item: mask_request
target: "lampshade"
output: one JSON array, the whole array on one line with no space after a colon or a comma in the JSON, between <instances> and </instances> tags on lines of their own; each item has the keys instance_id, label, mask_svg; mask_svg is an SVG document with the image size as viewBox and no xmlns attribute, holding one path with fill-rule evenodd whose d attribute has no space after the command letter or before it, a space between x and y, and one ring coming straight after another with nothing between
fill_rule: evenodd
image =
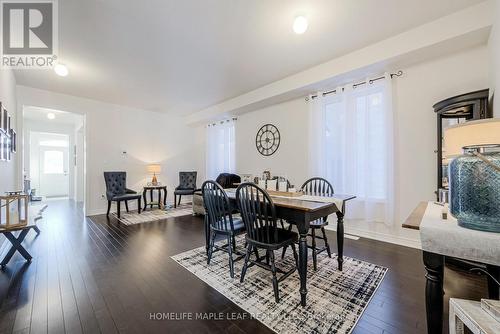
<instances>
[{"instance_id":1,"label":"lampshade","mask_svg":"<svg viewBox=\"0 0 500 334\"><path fill-rule=\"evenodd\" d=\"M500 119L485 119L483 120L471 121L453 126L445 130L444 140L445 148L444 156L448 158L453 158L463 154L463 147L475 145L485 145L500 144Z\"/></svg>"},{"instance_id":2,"label":"lampshade","mask_svg":"<svg viewBox=\"0 0 500 334\"><path fill-rule=\"evenodd\" d=\"M161 171L161 165L157 164L151 164L147 166L147 172L150 174L159 174Z\"/></svg>"}]
</instances>

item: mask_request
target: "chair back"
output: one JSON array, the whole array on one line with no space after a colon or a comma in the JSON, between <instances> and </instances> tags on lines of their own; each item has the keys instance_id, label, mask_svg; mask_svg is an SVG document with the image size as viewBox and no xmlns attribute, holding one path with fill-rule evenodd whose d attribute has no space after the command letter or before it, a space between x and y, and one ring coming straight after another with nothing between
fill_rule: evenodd
<instances>
[{"instance_id":1,"label":"chair back","mask_svg":"<svg viewBox=\"0 0 500 334\"><path fill-rule=\"evenodd\" d=\"M278 239L276 213L274 204L268 193L254 183L243 183L237 188L236 195L236 199L247 234L247 238L261 243L270 244L277 243Z\"/></svg>"},{"instance_id":2,"label":"chair back","mask_svg":"<svg viewBox=\"0 0 500 334\"><path fill-rule=\"evenodd\" d=\"M234 231L233 219L232 218L230 202L224 190L220 185L213 181L209 180L204 182L202 186L202 194L206 213L208 216L209 222L213 229L225 232Z\"/></svg>"},{"instance_id":3,"label":"chair back","mask_svg":"<svg viewBox=\"0 0 500 334\"><path fill-rule=\"evenodd\" d=\"M196 184L197 174L196 170L191 172L179 172L179 189L196 189Z\"/></svg>"},{"instance_id":4,"label":"chair back","mask_svg":"<svg viewBox=\"0 0 500 334\"><path fill-rule=\"evenodd\" d=\"M333 187L326 179L318 177L313 177L306 181L301 187L301 191L308 195L318 196L333 195L334 191Z\"/></svg>"},{"instance_id":5,"label":"chair back","mask_svg":"<svg viewBox=\"0 0 500 334\"><path fill-rule=\"evenodd\" d=\"M114 196L126 194L126 172L118 171L114 171L112 172L104 172L104 176L106 187L106 195L108 200L111 200Z\"/></svg>"}]
</instances>

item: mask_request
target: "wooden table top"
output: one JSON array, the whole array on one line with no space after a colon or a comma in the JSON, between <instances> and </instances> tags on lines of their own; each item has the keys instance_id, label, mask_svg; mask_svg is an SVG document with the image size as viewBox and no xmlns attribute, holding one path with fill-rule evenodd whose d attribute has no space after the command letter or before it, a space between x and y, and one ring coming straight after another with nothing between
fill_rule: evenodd
<instances>
[{"instance_id":1,"label":"wooden table top","mask_svg":"<svg viewBox=\"0 0 500 334\"><path fill-rule=\"evenodd\" d=\"M337 206L333 203L318 202L306 200L302 200L298 198L289 198L281 197L270 195L273 201L276 206L282 207L308 212L312 212L332 207L336 207ZM235 199L236 195L236 189L230 188L225 190L229 198ZM335 198L341 199L345 201L353 198L356 196L348 195L339 195L335 194Z\"/></svg>"},{"instance_id":2,"label":"wooden table top","mask_svg":"<svg viewBox=\"0 0 500 334\"><path fill-rule=\"evenodd\" d=\"M418 230L420 229L420 225L428 205L428 202L420 202L417 206L408 217L402 225L403 228L407 228L411 229Z\"/></svg>"}]
</instances>

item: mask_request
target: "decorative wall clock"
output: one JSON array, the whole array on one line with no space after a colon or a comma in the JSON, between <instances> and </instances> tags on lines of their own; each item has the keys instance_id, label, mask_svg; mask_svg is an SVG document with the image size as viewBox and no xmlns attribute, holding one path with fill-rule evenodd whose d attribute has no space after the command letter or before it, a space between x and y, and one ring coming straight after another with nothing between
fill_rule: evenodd
<instances>
[{"instance_id":1,"label":"decorative wall clock","mask_svg":"<svg viewBox=\"0 0 500 334\"><path fill-rule=\"evenodd\" d=\"M278 150L280 143L280 133L276 126L272 124L264 124L259 130L256 135L256 147L259 153L265 156L269 156L273 154Z\"/></svg>"}]
</instances>

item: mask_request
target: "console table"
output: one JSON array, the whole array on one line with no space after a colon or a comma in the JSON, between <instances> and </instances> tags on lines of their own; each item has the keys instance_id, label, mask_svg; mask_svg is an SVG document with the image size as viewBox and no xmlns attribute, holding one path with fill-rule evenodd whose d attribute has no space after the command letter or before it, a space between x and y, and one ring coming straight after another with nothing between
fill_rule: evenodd
<instances>
[{"instance_id":1,"label":"console table","mask_svg":"<svg viewBox=\"0 0 500 334\"><path fill-rule=\"evenodd\" d=\"M428 333L442 333L443 321L443 295L444 257L449 257L472 261L486 265L487 270L495 279L500 279L500 233L485 232L468 229L458 226L456 219L449 214L447 220L442 219L442 207L432 202L424 202L419 204L402 226L408 228L419 229L423 253L423 260L426 271L426 287L425 291L427 323ZM488 279L489 299L498 299L499 290L492 280Z\"/></svg>"},{"instance_id":2,"label":"console table","mask_svg":"<svg viewBox=\"0 0 500 334\"><path fill-rule=\"evenodd\" d=\"M144 186L143 190L144 208L145 211L148 205L149 205L151 209L155 205L157 205L159 209L166 206L167 191L167 187L159 185L155 186L153 185L149 185L151 186ZM153 201L153 194L154 190L158 190L158 201L156 202ZM148 190L150 193L150 201L148 204L147 199L147 194ZM162 190L164 194L163 198L163 202L162 199Z\"/></svg>"},{"instance_id":3,"label":"console table","mask_svg":"<svg viewBox=\"0 0 500 334\"><path fill-rule=\"evenodd\" d=\"M33 229L39 236L40 231L36 224L38 220L42 218L42 212L47 208L46 204L40 208L37 205L36 207L30 206L28 216L29 222L25 225L20 225L9 227L0 227L0 234L3 234L6 238L11 244L11 247L5 256L0 263L1 268L5 268L17 250L20 254L24 257L27 262L31 261L32 257L28 251L22 246L22 243L25 238L30 230ZM18 237L14 236L14 232L19 232Z\"/></svg>"}]
</instances>

